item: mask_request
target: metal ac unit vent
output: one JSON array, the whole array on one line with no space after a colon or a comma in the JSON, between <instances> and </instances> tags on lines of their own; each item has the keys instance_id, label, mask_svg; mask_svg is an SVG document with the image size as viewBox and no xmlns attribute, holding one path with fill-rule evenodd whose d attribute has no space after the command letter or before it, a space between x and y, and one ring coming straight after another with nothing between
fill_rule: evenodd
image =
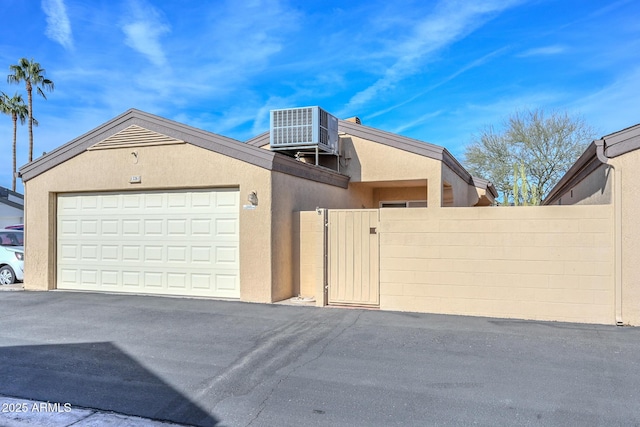
<instances>
[{"instance_id":1,"label":"metal ac unit vent","mask_svg":"<svg viewBox=\"0 0 640 427\"><path fill-rule=\"evenodd\" d=\"M305 148L317 148L325 152L332 153L337 153L338 129L338 119L319 107L315 106L287 109L271 110L270 137L270 146L272 150L295 150Z\"/></svg>"}]
</instances>

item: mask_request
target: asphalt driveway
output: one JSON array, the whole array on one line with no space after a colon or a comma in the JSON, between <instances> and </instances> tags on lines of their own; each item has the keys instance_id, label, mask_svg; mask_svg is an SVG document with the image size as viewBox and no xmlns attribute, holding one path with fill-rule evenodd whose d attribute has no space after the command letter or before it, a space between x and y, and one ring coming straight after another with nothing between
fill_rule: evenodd
<instances>
[{"instance_id":1,"label":"asphalt driveway","mask_svg":"<svg viewBox=\"0 0 640 427\"><path fill-rule=\"evenodd\" d=\"M0 294L0 395L53 402L193 425L247 426L498 425L555 425L640 425L640 328L631 328L342 309L266 305L222 301L62 292L4 292Z\"/></svg>"}]
</instances>

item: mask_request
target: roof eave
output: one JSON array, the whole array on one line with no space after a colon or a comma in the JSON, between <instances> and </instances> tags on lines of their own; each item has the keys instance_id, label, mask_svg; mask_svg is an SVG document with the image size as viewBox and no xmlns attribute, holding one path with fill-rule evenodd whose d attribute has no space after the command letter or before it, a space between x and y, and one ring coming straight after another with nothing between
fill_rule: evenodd
<instances>
[{"instance_id":1,"label":"roof eave","mask_svg":"<svg viewBox=\"0 0 640 427\"><path fill-rule=\"evenodd\" d=\"M261 147L270 143L270 132L266 131L246 141L247 146L248 145L257 147Z\"/></svg>"},{"instance_id":2,"label":"roof eave","mask_svg":"<svg viewBox=\"0 0 640 427\"><path fill-rule=\"evenodd\" d=\"M595 141L593 141L565 174L551 190L542 203L544 205L549 205L555 202L566 190L575 185L578 178L588 167L596 162L598 166L603 163L599 158L596 151L597 147Z\"/></svg>"},{"instance_id":3,"label":"roof eave","mask_svg":"<svg viewBox=\"0 0 640 427\"><path fill-rule=\"evenodd\" d=\"M248 147L239 141L209 132L198 129L167 119L134 109L130 109L124 113L23 166L19 170L20 175L25 182L70 159L86 151L86 149L131 125L139 125L153 131L167 135L219 153L244 160L250 157L260 166L267 167L269 162L269 154L252 147Z\"/></svg>"},{"instance_id":4,"label":"roof eave","mask_svg":"<svg viewBox=\"0 0 640 427\"><path fill-rule=\"evenodd\" d=\"M498 196L498 193L494 185L489 181L485 179L473 176L472 175L472 179L473 185L477 188L483 189L486 190L495 200Z\"/></svg>"},{"instance_id":5,"label":"roof eave","mask_svg":"<svg viewBox=\"0 0 640 427\"><path fill-rule=\"evenodd\" d=\"M323 170L314 166L302 163L281 154L243 143L239 141L199 129L134 109L131 109L124 113L22 167L19 172L25 182L70 159L84 152L91 146L132 125L138 125L145 128L189 143L198 147L266 169L285 173L294 176L344 188L348 186L349 178L344 175Z\"/></svg>"}]
</instances>

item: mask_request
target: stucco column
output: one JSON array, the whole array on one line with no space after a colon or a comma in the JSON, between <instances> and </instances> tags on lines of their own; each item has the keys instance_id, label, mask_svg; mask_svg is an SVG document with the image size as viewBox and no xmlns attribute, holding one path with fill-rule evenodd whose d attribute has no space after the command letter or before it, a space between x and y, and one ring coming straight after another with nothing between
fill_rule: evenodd
<instances>
[{"instance_id":1,"label":"stucco column","mask_svg":"<svg viewBox=\"0 0 640 427\"><path fill-rule=\"evenodd\" d=\"M442 179L435 179L432 177L428 177L427 187L428 207L431 208L440 208L442 205Z\"/></svg>"}]
</instances>

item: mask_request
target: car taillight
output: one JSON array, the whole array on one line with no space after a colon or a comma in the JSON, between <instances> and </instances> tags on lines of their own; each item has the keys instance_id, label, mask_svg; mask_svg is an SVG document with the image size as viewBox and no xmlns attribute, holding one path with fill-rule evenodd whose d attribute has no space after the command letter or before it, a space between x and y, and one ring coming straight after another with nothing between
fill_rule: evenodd
<instances>
[{"instance_id":1,"label":"car taillight","mask_svg":"<svg viewBox=\"0 0 640 427\"><path fill-rule=\"evenodd\" d=\"M15 251L15 255L18 260L23 261L24 259L24 253L16 252Z\"/></svg>"}]
</instances>

